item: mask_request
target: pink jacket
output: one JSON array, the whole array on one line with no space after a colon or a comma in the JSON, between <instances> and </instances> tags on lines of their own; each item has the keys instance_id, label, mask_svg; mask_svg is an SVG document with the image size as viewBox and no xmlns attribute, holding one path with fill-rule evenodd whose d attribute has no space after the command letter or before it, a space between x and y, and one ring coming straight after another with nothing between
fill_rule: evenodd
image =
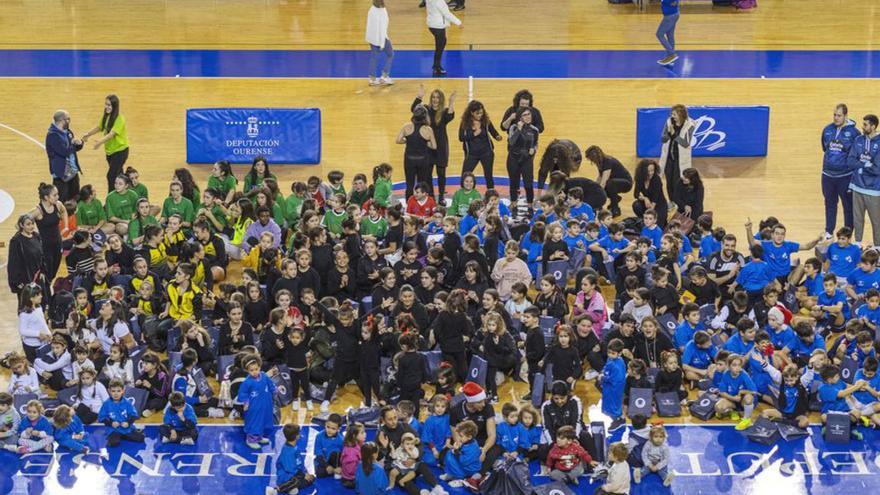
<instances>
[{"instance_id":1,"label":"pink jacket","mask_svg":"<svg viewBox=\"0 0 880 495\"><path fill-rule=\"evenodd\" d=\"M582 314L588 314L593 322L593 330L595 334L601 338L602 330L608 319L607 307L603 296L598 290L594 290L592 296L589 300L585 300L585 295L583 291L578 292L573 310L573 316L578 316Z\"/></svg>"},{"instance_id":2,"label":"pink jacket","mask_svg":"<svg viewBox=\"0 0 880 495\"><path fill-rule=\"evenodd\" d=\"M344 444L340 459L340 462L342 471L341 476L343 480L354 480L357 472L357 468L361 460L360 444L352 447Z\"/></svg>"}]
</instances>

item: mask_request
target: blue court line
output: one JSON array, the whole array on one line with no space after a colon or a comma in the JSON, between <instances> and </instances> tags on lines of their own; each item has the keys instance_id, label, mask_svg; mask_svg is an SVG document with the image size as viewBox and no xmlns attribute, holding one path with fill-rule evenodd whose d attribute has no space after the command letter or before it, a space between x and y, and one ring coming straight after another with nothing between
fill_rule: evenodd
<instances>
[{"instance_id":1,"label":"blue court line","mask_svg":"<svg viewBox=\"0 0 880 495\"><path fill-rule=\"evenodd\" d=\"M682 52L679 61L669 68L660 67L655 60L663 55L661 51L613 50L450 50L444 58L449 77L509 78L793 78L880 78L880 51L857 50L853 51L735 51L713 50ZM370 55L366 50L307 50L293 51L271 50L0 50L0 77L240 77L366 78ZM402 50L396 52L392 72L393 77L414 78L431 77L432 52L424 50Z\"/></svg>"}]
</instances>

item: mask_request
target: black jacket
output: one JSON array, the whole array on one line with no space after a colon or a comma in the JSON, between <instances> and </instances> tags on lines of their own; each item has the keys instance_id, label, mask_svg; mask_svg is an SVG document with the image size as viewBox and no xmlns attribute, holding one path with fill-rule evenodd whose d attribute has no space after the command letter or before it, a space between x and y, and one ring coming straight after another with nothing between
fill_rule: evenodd
<instances>
[{"instance_id":1,"label":"black jacket","mask_svg":"<svg viewBox=\"0 0 880 495\"><path fill-rule=\"evenodd\" d=\"M557 406L552 399L544 402L541 407L541 412L545 434L542 443L549 443L545 441L548 435L551 441L555 443L556 433L561 426L571 426L575 428L577 436L579 435L583 427L583 408L580 398L576 396L570 396L569 400L562 406Z\"/></svg>"}]
</instances>

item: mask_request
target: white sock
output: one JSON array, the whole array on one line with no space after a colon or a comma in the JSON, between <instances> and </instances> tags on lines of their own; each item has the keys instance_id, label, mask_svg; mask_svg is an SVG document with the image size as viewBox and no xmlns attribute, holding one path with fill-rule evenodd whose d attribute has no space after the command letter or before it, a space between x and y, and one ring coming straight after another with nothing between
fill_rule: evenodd
<instances>
[{"instance_id":1,"label":"white sock","mask_svg":"<svg viewBox=\"0 0 880 495\"><path fill-rule=\"evenodd\" d=\"M752 415L754 409L754 405L753 403L751 404L744 404L744 416L749 419Z\"/></svg>"}]
</instances>

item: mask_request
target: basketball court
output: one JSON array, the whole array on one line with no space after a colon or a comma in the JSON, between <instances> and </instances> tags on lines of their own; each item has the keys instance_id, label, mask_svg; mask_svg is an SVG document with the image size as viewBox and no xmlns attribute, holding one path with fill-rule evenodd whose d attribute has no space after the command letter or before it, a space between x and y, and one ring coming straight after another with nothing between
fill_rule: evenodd
<instances>
[{"instance_id":1,"label":"basketball court","mask_svg":"<svg viewBox=\"0 0 880 495\"><path fill-rule=\"evenodd\" d=\"M322 145L320 165L271 165L286 194L292 181L341 169L348 185L352 176L385 161L395 166L394 181L402 182L403 147L393 143L420 86L457 92L459 117L469 96L482 101L496 124L518 90L529 88L546 124L537 155L552 138L571 138L583 148L596 143L633 171L636 163L636 109L645 107L766 105L771 109L767 157L694 159L706 186L706 209L714 212L715 222L742 237L744 221L775 215L788 227L788 239L806 241L823 230L820 131L830 121L835 103L846 102L856 122L866 113L879 113L880 39L880 6L874 0L760 0L758 9L742 13L701 0L684 0L676 37L681 58L671 69L655 64L662 53L653 34L661 15L656 1L643 13L634 5L612 5L603 0L470 0L460 15L465 29L450 28L446 57L447 79L430 79L432 42L416 0L389 1L390 35L396 51L393 87L367 87L368 50L363 39L368 0L261 0L253 3L228 0L9 0L0 7L0 235L7 242L14 232L14 219L36 206L38 183L49 180L43 141L55 109L70 111L74 133L81 134L97 124L106 94L118 94L132 144L128 164L138 169L153 201L164 199L173 169L188 166L201 187L207 180L210 166L186 164L186 110L195 107L320 108ZM205 420L195 447L171 447L157 443L157 415L147 421L147 444L105 450L103 427L89 428L96 453L80 458L70 454L0 454L0 493L260 493L272 480L281 434L260 452L246 448L240 425ZM666 419L676 478L671 489L648 477L632 494L683 494L846 493L880 488L879 435L868 431L863 442L826 446L817 428L809 438L767 447L749 441L730 425L706 423L687 417ZM15 300L6 288L0 291L0 354L19 348ZM78 155L86 173L80 182L94 184L101 199L106 194L104 153L87 147ZM506 195L505 144L496 146L496 179ZM338 413L360 401L354 387L347 386L333 407ZM453 136L448 176L458 178L463 152ZM343 491L338 480L323 479L301 494ZM594 405L599 396L592 384L580 383L575 393ZM282 420L309 424L311 415L285 408ZM703 139L716 140L724 127L705 128ZM316 428L304 428L301 441L312 446ZM595 179L596 170L586 162L578 174ZM596 486L584 481L574 492L591 494ZM233 170L240 179L249 167L237 164ZM631 193L621 206L629 217ZM0 268L8 257L0 248ZM533 476L536 485L549 479Z\"/></svg>"}]
</instances>

